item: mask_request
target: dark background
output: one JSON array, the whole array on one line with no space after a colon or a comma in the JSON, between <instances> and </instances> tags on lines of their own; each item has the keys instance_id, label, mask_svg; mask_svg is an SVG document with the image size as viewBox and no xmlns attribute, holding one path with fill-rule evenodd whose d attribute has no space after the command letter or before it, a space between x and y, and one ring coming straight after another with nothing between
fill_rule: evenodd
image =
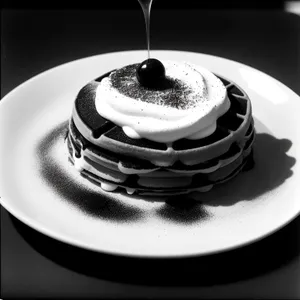
<instances>
[{"instance_id":1,"label":"dark background","mask_svg":"<svg viewBox=\"0 0 300 300\"><path fill-rule=\"evenodd\" d=\"M85 298L177 297L188 298L250 297L263 298L299 298L300 224L299 217L273 235L252 245L217 255L184 260L146 260L118 257L86 251L53 240L27 227L1 207L1 290L3 300L10 297ZM21 3L2 1L1 22L1 98L25 81L45 70L76 59L107 52L127 50L146 49L145 26L142 12L137 0L126 0L104 1L100 0L96 2L81 2L61 1L41 2L25 1ZM300 17L283 11L284 1L185 1L154 0L152 9L151 34L151 49L168 49L199 52L223 57L244 63L269 74L300 94Z\"/></svg>"},{"instance_id":2,"label":"dark background","mask_svg":"<svg viewBox=\"0 0 300 300\"><path fill-rule=\"evenodd\" d=\"M179 1L169 0L153 0L153 4L156 9L268 9L283 9L285 0L251 0L253 1L245 0L183 0ZM27 0L28 1L18 2L3 0L1 5L5 8L21 8L25 9L30 8L55 8L59 9L63 8L68 9L76 8L83 9L91 9L95 8L102 9L139 9L138 0L102 0L85 2L81 1L63 1L53 0L48 2Z\"/></svg>"},{"instance_id":3,"label":"dark background","mask_svg":"<svg viewBox=\"0 0 300 300\"><path fill-rule=\"evenodd\" d=\"M283 12L284 1L197 1L187 0L179 2L168 0L154 0L151 16L151 49L168 49L200 52L220 56L247 64L272 76L292 88L296 93L300 94L298 81L300 77L299 64L299 16ZM37 2L37 7L30 7L30 1L26 4L26 9L20 9L21 5L13 2L1 11L1 98L12 89L31 77L45 70L75 59L108 52L127 50L146 49L146 37L143 13L137 0L117 0L115 1L104 1L92 2L91 5L75 3L69 6L62 6L68 2L60 1L46 2L47 9L40 9ZM118 8L119 3L122 9Z\"/></svg>"}]
</instances>

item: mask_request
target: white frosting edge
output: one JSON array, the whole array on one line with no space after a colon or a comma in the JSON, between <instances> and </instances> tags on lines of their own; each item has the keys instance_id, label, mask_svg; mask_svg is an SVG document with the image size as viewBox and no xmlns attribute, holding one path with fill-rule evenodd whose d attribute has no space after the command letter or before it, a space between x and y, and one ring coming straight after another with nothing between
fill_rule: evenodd
<instances>
[{"instance_id":1,"label":"white frosting edge","mask_svg":"<svg viewBox=\"0 0 300 300\"><path fill-rule=\"evenodd\" d=\"M225 113L230 108L230 102L227 95L227 90L221 81L216 76L206 69L202 67L185 63L178 63L167 61L162 61L166 68L166 73L170 78L178 75L170 72L170 70L175 72L174 64L181 66L189 66L190 73L195 74L197 72L202 75L207 89L207 101L200 102L197 107L189 109L181 110L174 108L136 100L120 93L117 89L113 88L108 77L103 79L97 88L95 103L96 108L99 114L121 127L126 135L133 139L144 138L154 141L167 143L175 141L182 138L193 139L203 138L210 135L215 131L217 118ZM197 82L201 91L205 90L201 84L201 80ZM186 78L188 84L191 79Z\"/></svg>"}]
</instances>

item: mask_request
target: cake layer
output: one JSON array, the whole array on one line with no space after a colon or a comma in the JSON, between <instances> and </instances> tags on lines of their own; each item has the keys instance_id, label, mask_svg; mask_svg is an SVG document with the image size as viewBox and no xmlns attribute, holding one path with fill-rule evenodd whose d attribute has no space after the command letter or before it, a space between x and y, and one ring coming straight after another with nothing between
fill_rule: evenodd
<instances>
[{"instance_id":1,"label":"cake layer","mask_svg":"<svg viewBox=\"0 0 300 300\"><path fill-rule=\"evenodd\" d=\"M155 170L147 173L137 174L125 174L118 170L112 168L108 164L104 165L94 161L84 155L76 156L76 152L73 139L69 133L68 144L70 155L70 160L81 173L97 181L104 184L104 190L108 185L109 190L114 190L118 187L122 187L131 191L129 192L134 192L137 190L147 190L149 193L152 189L161 192L172 191L172 193L180 189L192 189L203 188L224 180L226 178L241 166L251 151L255 133L253 130L245 146L239 154L231 158L231 160L227 159L224 164L220 164L219 168L210 170L210 172L186 172L174 172L166 167Z\"/></svg>"},{"instance_id":2,"label":"cake layer","mask_svg":"<svg viewBox=\"0 0 300 300\"><path fill-rule=\"evenodd\" d=\"M185 187L177 186L175 184L171 187L153 187L135 186L131 183L127 185L126 183L116 183L100 177L88 171L84 170L81 173L81 175L92 182L100 187L104 190L109 191L124 191L129 194L141 195L148 196L168 196L184 194L197 191L198 192L206 192L212 189L214 185L223 183L233 178L245 168L248 163L252 161L252 150L250 147L241 157L241 158L232 169L231 172L225 172L220 176L213 181L204 181L200 183L198 180L197 184L193 182L189 185Z\"/></svg>"},{"instance_id":3,"label":"cake layer","mask_svg":"<svg viewBox=\"0 0 300 300\"><path fill-rule=\"evenodd\" d=\"M193 165L185 165L179 161L175 162L173 165L164 167L157 166L153 164L145 159L141 159L117 153L112 152L94 145L85 139L80 133L71 120L70 119L69 128L69 137L75 152L75 155L78 159L81 155L89 159L102 166L126 174L147 174L156 170L166 169L169 171L176 173L188 174L205 173L209 173L214 171L221 167L230 163L240 155L246 143L253 143L254 131L253 123L251 123L243 139L237 143L232 144L228 151L222 155L214 158L207 162ZM151 152L152 148L147 150Z\"/></svg>"}]
</instances>

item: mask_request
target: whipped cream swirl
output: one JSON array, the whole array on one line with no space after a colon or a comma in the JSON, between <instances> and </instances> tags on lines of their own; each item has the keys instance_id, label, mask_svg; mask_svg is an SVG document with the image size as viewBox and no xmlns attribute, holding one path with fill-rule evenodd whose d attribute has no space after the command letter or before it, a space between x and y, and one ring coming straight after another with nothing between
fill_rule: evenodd
<instances>
[{"instance_id":1,"label":"whipped cream swirl","mask_svg":"<svg viewBox=\"0 0 300 300\"><path fill-rule=\"evenodd\" d=\"M145 138L157 142L170 143L182 138L193 139L199 139L210 135L216 130L216 120L228 110L230 106L230 102L228 98L226 89L222 82L213 74L205 68L184 62L162 61L165 67L167 80L176 84L162 90L147 90L139 85L135 76L131 74L120 73L118 85L115 81L118 76L118 70L111 73L109 77L105 77L100 83L96 92L95 106L99 114L105 118L120 126L126 135L134 139Z\"/></svg>"}]
</instances>

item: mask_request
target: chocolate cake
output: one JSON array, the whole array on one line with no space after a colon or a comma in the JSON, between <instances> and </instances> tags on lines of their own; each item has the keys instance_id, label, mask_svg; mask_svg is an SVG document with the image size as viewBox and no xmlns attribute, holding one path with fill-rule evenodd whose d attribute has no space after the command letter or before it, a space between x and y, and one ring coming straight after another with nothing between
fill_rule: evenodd
<instances>
[{"instance_id":1,"label":"chocolate cake","mask_svg":"<svg viewBox=\"0 0 300 300\"><path fill-rule=\"evenodd\" d=\"M79 92L75 100L72 115L70 119L67 141L69 152L69 159L83 176L108 192L118 191L130 194L153 196L169 196L189 193L193 191L205 192L210 190L213 186L231 179L246 167L247 163L252 162L252 147L255 135L250 99L238 85L226 78L212 74L196 66L179 64L171 62L163 62L166 67L165 79L154 86L142 85L136 76L137 64L127 66L110 72L86 84ZM176 78L178 65L182 72ZM171 113L164 118L163 111ZM166 124L160 131L159 124ZM135 106L126 105L127 100ZM110 100L114 97L120 97L115 100ZM103 91L103 87L110 87ZM216 96L205 95L210 93ZM187 68L187 74L183 73Z\"/></svg>"}]
</instances>

